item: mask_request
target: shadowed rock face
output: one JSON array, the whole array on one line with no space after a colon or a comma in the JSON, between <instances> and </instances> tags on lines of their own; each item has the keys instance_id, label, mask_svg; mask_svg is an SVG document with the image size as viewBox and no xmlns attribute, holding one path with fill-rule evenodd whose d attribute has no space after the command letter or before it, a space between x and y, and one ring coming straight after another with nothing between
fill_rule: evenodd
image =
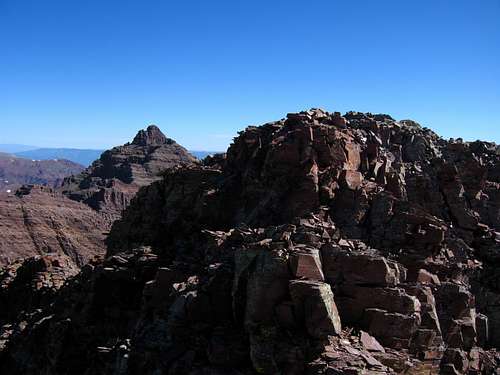
<instances>
[{"instance_id":1,"label":"shadowed rock face","mask_svg":"<svg viewBox=\"0 0 500 375\"><path fill-rule=\"evenodd\" d=\"M61 191L71 199L82 202L103 214L111 223L119 217L139 188L159 179L159 174L166 169L176 166L185 166L192 165L197 162L195 158L173 140L166 137L157 126L151 125L145 130L139 131L132 142L106 151L88 168L80 174L65 179Z\"/></svg>"},{"instance_id":2,"label":"shadowed rock face","mask_svg":"<svg viewBox=\"0 0 500 375\"><path fill-rule=\"evenodd\" d=\"M0 316L2 321L19 319L19 313L23 311L28 311L37 308L45 303L49 303L57 290L61 288L67 279L78 274L79 269L75 264L74 259L61 253L53 253L51 254L38 255L11 263L0 271L0 303L3 307Z\"/></svg>"},{"instance_id":3,"label":"shadowed rock face","mask_svg":"<svg viewBox=\"0 0 500 375\"><path fill-rule=\"evenodd\" d=\"M11 374L139 374L435 374L494 374L500 366L497 350L500 346L499 229L500 150L494 143L447 141L412 121L396 121L389 116L350 112L344 115L313 109L258 127L249 127L237 137L224 156L195 165L168 170L163 178L141 189L120 220L114 223L109 237L107 258L100 264L87 265L77 276L67 275L66 285L51 287L50 303L41 297L16 306L1 323L0 371ZM30 291L28 279L39 280L40 274L26 273L21 282L14 271L4 284ZM22 323L11 317L23 316Z\"/></svg>"}]
</instances>

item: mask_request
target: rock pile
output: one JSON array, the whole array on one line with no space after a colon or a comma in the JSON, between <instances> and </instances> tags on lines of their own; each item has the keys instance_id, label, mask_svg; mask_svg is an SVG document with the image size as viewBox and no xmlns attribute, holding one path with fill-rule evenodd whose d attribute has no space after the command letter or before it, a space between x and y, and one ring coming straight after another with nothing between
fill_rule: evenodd
<instances>
[{"instance_id":1,"label":"rock pile","mask_svg":"<svg viewBox=\"0 0 500 375\"><path fill-rule=\"evenodd\" d=\"M258 127L249 127L237 137L225 155L210 159L201 164L171 169L158 181L141 189L120 220L114 224L109 237L107 259L85 266L77 276L69 275L63 287L54 287L49 300L20 306L15 312L24 319L20 322L12 315L2 318L4 345L0 351L0 371L13 374L215 374L499 374L500 298L498 265L500 245L500 149L492 143L443 139L412 121L396 121L389 116L350 112L344 115L313 109ZM29 294L34 284L23 282L19 288ZM141 134L138 141L159 138L154 134Z\"/></svg>"}]
</instances>

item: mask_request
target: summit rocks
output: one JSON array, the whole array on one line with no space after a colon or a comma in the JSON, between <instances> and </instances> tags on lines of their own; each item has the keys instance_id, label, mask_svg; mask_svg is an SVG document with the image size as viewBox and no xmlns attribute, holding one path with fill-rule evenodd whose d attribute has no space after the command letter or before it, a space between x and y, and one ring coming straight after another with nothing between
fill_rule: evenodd
<instances>
[{"instance_id":1,"label":"summit rocks","mask_svg":"<svg viewBox=\"0 0 500 375\"><path fill-rule=\"evenodd\" d=\"M142 187L110 232L105 260L86 265L75 277L68 273L65 285L49 284L48 300L41 298L19 305L2 320L0 371L11 374L156 374L328 374L497 374L500 367L500 295L498 266L500 262L500 154L495 143L446 140L411 120L397 121L388 115L352 112L343 115L313 108L240 133L225 155L169 170L150 185ZM36 272L13 272L6 280L5 298L30 291L42 275ZM159 141L154 129L138 136L138 143ZM16 294L7 292L16 285Z\"/></svg>"},{"instance_id":2,"label":"summit rocks","mask_svg":"<svg viewBox=\"0 0 500 375\"><path fill-rule=\"evenodd\" d=\"M149 125L146 130L140 130L132 142L133 145L144 146L156 146L154 145L161 146L170 142L172 145L173 141L168 139L161 131L156 125Z\"/></svg>"}]
</instances>

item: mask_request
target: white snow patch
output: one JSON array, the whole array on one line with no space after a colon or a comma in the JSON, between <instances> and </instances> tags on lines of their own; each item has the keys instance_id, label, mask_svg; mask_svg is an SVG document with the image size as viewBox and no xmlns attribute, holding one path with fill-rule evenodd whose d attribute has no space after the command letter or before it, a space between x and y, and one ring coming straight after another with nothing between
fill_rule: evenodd
<instances>
[{"instance_id":1,"label":"white snow patch","mask_svg":"<svg viewBox=\"0 0 500 375\"><path fill-rule=\"evenodd\" d=\"M11 193L11 190L9 189L5 191L8 193Z\"/></svg>"}]
</instances>

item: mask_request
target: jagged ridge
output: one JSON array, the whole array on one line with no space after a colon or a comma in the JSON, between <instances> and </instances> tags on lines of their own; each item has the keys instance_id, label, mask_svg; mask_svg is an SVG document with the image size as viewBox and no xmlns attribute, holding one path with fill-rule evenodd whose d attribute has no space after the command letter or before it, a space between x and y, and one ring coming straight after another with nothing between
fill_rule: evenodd
<instances>
[{"instance_id":1,"label":"jagged ridge","mask_svg":"<svg viewBox=\"0 0 500 375\"><path fill-rule=\"evenodd\" d=\"M211 158L203 165L167 171L162 180L141 189L121 220L115 223L108 240L108 259L101 265L87 267L57 293L53 303L33 315L26 329L10 332L0 358L0 369L14 373L62 373L69 368L76 374L122 373L217 374L332 374L373 373L436 374L495 373L500 361L498 355L500 320L497 265L500 246L499 221L500 155L495 143L446 141L412 121L396 121L389 116L351 112L344 115L312 109L260 127L249 127L237 137L224 158ZM56 342L75 342L79 345L60 345Z\"/></svg>"}]
</instances>

